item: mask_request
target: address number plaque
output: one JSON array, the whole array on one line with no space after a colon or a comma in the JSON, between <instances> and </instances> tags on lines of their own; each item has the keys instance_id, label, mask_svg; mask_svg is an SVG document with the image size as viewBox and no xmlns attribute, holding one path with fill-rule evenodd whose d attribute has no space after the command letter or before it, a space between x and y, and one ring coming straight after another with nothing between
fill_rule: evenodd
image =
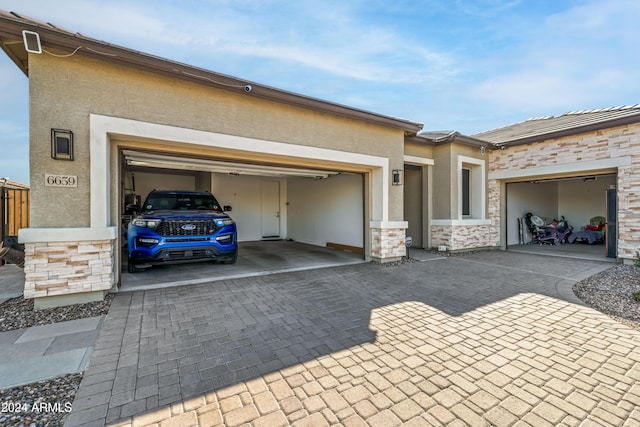
<instances>
[{"instance_id":1,"label":"address number plaque","mask_svg":"<svg viewBox=\"0 0 640 427\"><path fill-rule=\"evenodd\" d=\"M45 186L52 187L77 187L77 183L78 181L77 176L65 175L61 175L45 174Z\"/></svg>"}]
</instances>

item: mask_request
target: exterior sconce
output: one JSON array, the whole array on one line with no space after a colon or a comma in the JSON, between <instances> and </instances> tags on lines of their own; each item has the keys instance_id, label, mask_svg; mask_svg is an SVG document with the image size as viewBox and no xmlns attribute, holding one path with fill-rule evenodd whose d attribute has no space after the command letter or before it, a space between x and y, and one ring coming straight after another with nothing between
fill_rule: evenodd
<instances>
[{"instance_id":1,"label":"exterior sconce","mask_svg":"<svg viewBox=\"0 0 640 427\"><path fill-rule=\"evenodd\" d=\"M42 53L42 48L40 40L39 34L33 31L23 30L22 33L24 46L26 51L31 53L40 54Z\"/></svg>"},{"instance_id":2,"label":"exterior sconce","mask_svg":"<svg viewBox=\"0 0 640 427\"><path fill-rule=\"evenodd\" d=\"M402 185L402 177L403 171L401 170L395 169L397 170L392 170L392 185Z\"/></svg>"},{"instance_id":3,"label":"exterior sconce","mask_svg":"<svg viewBox=\"0 0 640 427\"><path fill-rule=\"evenodd\" d=\"M480 151L481 151L481 155L484 156L486 151L486 147L485 146L481 146Z\"/></svg>"},{"instance_id":4,"label":"exterior sconce","mask_svg":"<svg viewBox=\"0 0 640 427\"><path fill-rule=\"evenodd\" d=\"M71 130L51 129L51 156L53 159L73 161L73 134Z\"/></svg>"}]
</instances>

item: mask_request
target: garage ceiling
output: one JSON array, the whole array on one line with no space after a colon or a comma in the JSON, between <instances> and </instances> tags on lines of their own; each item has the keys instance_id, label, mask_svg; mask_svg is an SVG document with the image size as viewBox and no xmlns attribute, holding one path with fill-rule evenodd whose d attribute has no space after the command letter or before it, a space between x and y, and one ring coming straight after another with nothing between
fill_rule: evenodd
<instances>
[{"instance_id":1,"label":"garage ceiling","mask_svg":"<svg viewBox=\"0 0 640 427\"><path fill-rule=\"evenodd\" d=\"M123 154L125 162L128 166L134 166L168 169L211 172L228 174L233 175L246 175L280 177L305 177L317 179L323 179L333 175L339 174L339 172L334 171L286 167L244 163L238 163L226 161L201 159L181 157L171 155L124 150Z\"/></svg>"}]
</instances>

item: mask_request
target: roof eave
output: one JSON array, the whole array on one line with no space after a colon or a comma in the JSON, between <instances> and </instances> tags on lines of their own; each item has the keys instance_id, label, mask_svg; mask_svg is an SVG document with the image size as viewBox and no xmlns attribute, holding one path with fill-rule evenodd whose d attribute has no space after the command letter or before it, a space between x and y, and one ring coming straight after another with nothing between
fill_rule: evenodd
<instances>
[{"instance_id":1,"label":"roof eave","mask_svg":"<svg viewBox=\"0 0 640 427\"><path fill-rule=\"evenodd\" d=\"M495 145L487 141L482 140L475 138L459 134L454 138L454 142L464 145L475 147L483 147L489 149L494 149Z\"/></svg>"},{"instance_id":2,"label":"roof eave","mask_svg":"<svg viewBox=\"0 0 640 427\"><path fill-rule=\"evenodd\" d=\"M418 142L418 141L423 143L427 142L431 145L437 145L453 143L475 147L482 147L490 149L494 149L495 145L489 142L472 137L463 135L456 131L453 131L448 134L439 138L430 138L424 135L418 135L412 140Z\"/></svg>"},{"instance_id":3,"label":"roof eave","mask_svg":"<svg viewBox=\"0 0 640 427\"><path fill-rule=\"evenodd\" d=\"M77 34L64 31L35 22L26 22L20 19L10 17L5 14L0 14L2 25L0 35L20 35L24 29L38 32L43 46L72 52L80 45L102 53L97 53L88 49L82 49L77 53L104 61L107 56L112 62L148 71L203 84L226 90L243 91L246 85L251 85L251 90L246 95L340 116L403 130L406 135L416 134L422 129L423 124L404 119L379 114L274 88L196 67L104 42ZM27 70L8 54L26 75Z\"/></svg>"}]
</instances>

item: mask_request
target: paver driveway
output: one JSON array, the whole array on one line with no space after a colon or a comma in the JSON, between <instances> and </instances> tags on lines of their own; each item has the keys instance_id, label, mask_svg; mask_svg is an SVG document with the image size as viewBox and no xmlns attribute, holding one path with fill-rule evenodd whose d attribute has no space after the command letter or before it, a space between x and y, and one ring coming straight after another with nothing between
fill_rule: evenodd
<instances>
[{"instance_id":1,"label":"paver driveway","mask_svg":"<svg viewBox=\"0 0 640 427\"><path fill-rule=\"evenodd\" d=\"M66 425L217 425L277 426L282 425L471 425L475 426L636 425L640 422L640 332L578 303L570 289L572 283L611 265L575 260L499 252L486 252L389 267L365 264L131 293L120 293L113 302Z\"/></svg>"}]
</instances>

